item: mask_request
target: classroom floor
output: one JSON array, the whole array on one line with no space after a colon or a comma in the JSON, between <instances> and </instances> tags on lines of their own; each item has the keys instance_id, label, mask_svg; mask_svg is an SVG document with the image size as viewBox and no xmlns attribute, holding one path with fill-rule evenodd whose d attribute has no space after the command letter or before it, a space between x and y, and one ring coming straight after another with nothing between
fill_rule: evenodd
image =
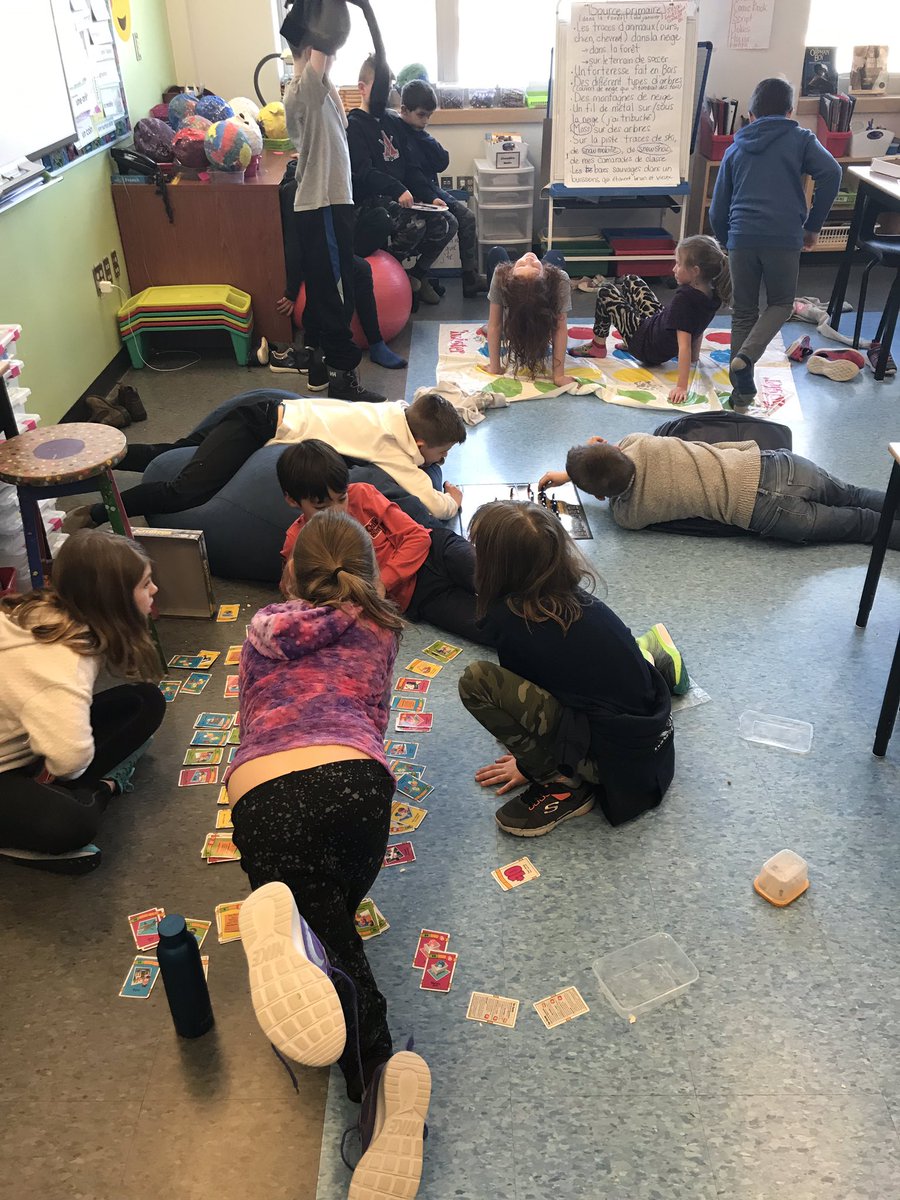
<instances>
[{"instance_id":1,"label":"classroom floor","mask_svg":"<svg viewBox=\"0 0 900 1200\"><path fill-rule=\"evenodd\" d=\"M421 1200L747 1200L782 1194L797 1200L888 1200L900 1180L900 731L882 761L871 756L871 745L900 613L900 555L890 552L867 630L853 625L869 551L863 546L795 548L740 539L708 540L620 531L599 502L586 500L594 541L579 543L609 587L607 601L637 633L663 618L710 702L676 715L677 775L659 811L612 830L597 812L529 842L502 835L493 822L494 798L475 787L472 771L495 755L491 741L460 706L454 686L464 666L484 653L470 646L437 677L428 695L435 730L417 738L432 794L410 867L385 870L372 892L392 929L367 944L397 1039L413 1034L435 1077ZM193 1043L175 1037L160 983L147 1003L116 998L134 953L126 917L150 905L211 920L215 903L243 898L248 888L238 864L202 865L199 849L214 820L216 788L177 789L177 774L197 711L235 708L221 698L227 672L219 658L203 697L178 697L136 776L136 792L114 802L99 836L105 862L92 875L72 880L0 865L0 919L4 929L0 1122L4 1173L17 1200L114 1200L134 1190L178 1200L335 1200L346 1195L350 1175L338 1157L339 1134L354 1117L338 1076L300 1068L297 1095L252 1017L242 947L206 938L216 1030ZM600 404L590 397L523 403L489 414L448 461L445 477L460 483L533 479L592 432L612 439L657 425L661 415ZM889 473L888 441L897 439L900 381L833 383L794 368L805 420L794 428L794 449L856 483L883 488ZM700 977L681 1000L628 1024L603 999L590 966L603 954L664 929L696 963ZM216 402L253 386L290 387L287 378L205 357L200 364L170 375L129 372L151 415L128 435L154 442L180 434ZM421 310L412 326L409 372L365 371L365 382L384 384L393 400L429 381L437 320L483 320L484 302L462 301L452 282L441 307ZM237 624L166 620L160 629L169 654L229 646L268 592L231 581L216 581L216 601L242 604ZM755 896L751 882L764 860L786 846L808 859L812 885L798 903L779 911ZM421 927L449 930L460 961L450 995L423 994L409 963ZM750 708L813 722L813 750L803 757L742 742L737 719ZM502 993L522 1001L515 1030L490 1029L464 1019L471 990ZM591 1012L551 1032L542 1027L531 1003L574 983ZM542 873L539 880L504 894L489 872L526 853ZM398 667L424 649L436 631L412 625L404 636ZM827 296L829 272L805 270L799 291ZM593 297L576 292L574 315L589 316Z\"/></svg>"}]
</instances>

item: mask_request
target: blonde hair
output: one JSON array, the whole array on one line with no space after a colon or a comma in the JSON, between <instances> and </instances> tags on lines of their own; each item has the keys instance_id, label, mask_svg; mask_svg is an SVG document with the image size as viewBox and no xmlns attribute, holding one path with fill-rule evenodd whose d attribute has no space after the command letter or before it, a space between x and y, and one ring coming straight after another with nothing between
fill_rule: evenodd
<instances>
[{"instance_id":1,"label":"blonde hair","mask_svg":"<svg viewBox=\"0 0 900 1200\"><path fill-rule=\"evenodd\" d=\"M702 279L711 286L713 292L723 305L729 306L732 301L732 285L729 262L726 252L715 238L707 235L695 235L683 239L677 244L676 252L685 265L698 268Z\"/></svg>"},{"instance_id":2,"label":"blonde hair","mask_svg":"<svg viewBox=\"0 0 900 1200\"><path fill-rule=\"evenodd\" d=\"M357 520L337 509L329 509L316 514L300 530L292 552L291 567L285 582L287 597L336 608L348 604L356 605L368 620L381 627L399 633L403 628L403 622L395 605L381 594L378 587L380 579L371 538Z\"/></svg>"},{"instance_id":3,"label":"blonde hair","mask_svg":"<svg viewBox=\"0 0 900 1200\"><path fill-rule=\"evenodd\" d=\"M150 634L148 621L137 609L133 593L151 562L141 547L130 539L106 531L82 529L66 539L53 565L50 587L0 600L0 610L12 623L29 632L38 643L65 645L81 656L101 657L109 670L124 677L155 681L160 678L160 661Z\"/></svg>"}]
</instances>

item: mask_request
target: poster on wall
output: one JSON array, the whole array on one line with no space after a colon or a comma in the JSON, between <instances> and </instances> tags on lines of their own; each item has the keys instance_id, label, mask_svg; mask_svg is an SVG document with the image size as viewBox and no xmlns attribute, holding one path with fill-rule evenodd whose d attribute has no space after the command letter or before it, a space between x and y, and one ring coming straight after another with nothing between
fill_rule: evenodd
<instances>
[{"instance_id":1,"label":"poster on wall","mask_svg":"<svg viewBox=\"0 0 900 1200\"><path fill-rule=\"evenodd\" d=\"M770 48L775 0L732 0L728 40L729 48L735 50L758 50Z\"/></svg>"}]
</instances>

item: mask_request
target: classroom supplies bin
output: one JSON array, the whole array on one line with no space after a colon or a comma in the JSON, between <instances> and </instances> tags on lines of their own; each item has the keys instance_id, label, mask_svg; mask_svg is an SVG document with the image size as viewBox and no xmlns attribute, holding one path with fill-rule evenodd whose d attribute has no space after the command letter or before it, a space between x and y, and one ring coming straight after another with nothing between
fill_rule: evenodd
<instances>
[{"instance_id":1,"label":"classroom supplies bin","mask_svg":"<svg viewBox=\"0 0 900 1200\"><path fill-rule=\"evenodd\" d=\"M781 748L797 753L806 753L810 750L813 734L813 724L791 718L768 714L753 710L748 710L741 714L739 721L740 736L746 740L763 745Z\"/></svg>"},{"instance_id":2,"label":"classroom supplies bin","mask_svg":"<svg viewBox=\"0 0 900 1200\"><path fill-rule=\"evenodd\" d=\"M532 164L525 163L517 170L494 167L485 157L474 160L476 182L481 190L496 188L512 189L525 188L534 189L534 168Z\"/></svg>"},{"instance_id":3,"label":"classroom supplies bin","mask_svg":"<svg viewBox=\"0 0 900 1200\"><path fill-rule=\"evenodd\" d=\"M615 263L615 276L634 274L646 277L671 275L674 264L675 241L664 229L657 227L639 228L605 228L600 230L615 254L658 254L671 256L667 258L652 258L636 261Z\"/></svg>"},{"instance_id":4,"label":"classroom supplies bin","mask_svg":"<svg viewBox=\"0 0 900 1200\"><path fill-rule=\"evenodd\" d=\"M754 888L758 894L777 907L784 907L791 903L809 888L808 868L806 860L791 850L785 849L766 861L754 882Z\"/></svg>"},{"instance_id":5,"label":"classroom supplies bin","mask_svg":"<svg viewBox=\"0 0 900 1200\"><path fill-rule=\"evenodd\" d=\"M821 144L836 158L848 155L853 137L852 131L840 132L831 131L820 115L817 119L817 137Z\"/></svg>"},{"instance_id":6,"label":"classroom supplies bin","mask_svg":"<svg viewBox=\"0 0 900 1200\"><path fill-rule=\"evenodd\" d=\"M590 237L553 237L553 249L559 251L566 257L568 273L573 280L583 277L604 276L611 274L614 263L602 258L611 254L611 248L604 238L598 236ZM542 256L547 252L547 234L540 234L540 252ZM569 259L582 258L586 261L572 261L569 266Z\"/></svg>"},{"instance_id":7,"label":"classroom supplies bin","mask_svg":"<svg viewBox=\"0 0 900 1200\"><path fill-rule=\"evenodd\" d=\"M684 951L668 933L660 932L606 955L592 964L592 968L605 995L617 1013L626 1018L636 1017L680 996L700 976L697 968Z\"/></svg>"},{"instance_id":8,"label":"classroom supplies bin","mask_svg":"<svg viewBox=\"0 0 900 1200\"><path fill-rule=\"evenodd\" d=\"M474 194L482 207L501 205L512 205L517 206L532 205L533 199L533 190L530 184L515 188L509 188L493 186L484 187L480 185L478 178L476 176Z\"/></svg>"},{"instance_id":9,"label":"classroom supplies bin","mask_svg":"<svg viewBox=\"0 0 900 1200\"><path fill-rule=\"evenodd\" d=\"M496 244L512 241L531 240L533 225L533 205L483 206L474 196L470 203L478 224L478 236L480 241L491 241Z\"/></svg>"},{"instance_id":10,"label":"classroom supplies bin","mask_svg":"<svg viewBox=\"0 0 900 1200\"><path fill-rule=\"evenodd\" d=\"M733 134L722 135L714 133L708 120L701 119L698 138L700 154L712 161L721 161L725 152L735 139Z\"/></svg>"}]
</instances>

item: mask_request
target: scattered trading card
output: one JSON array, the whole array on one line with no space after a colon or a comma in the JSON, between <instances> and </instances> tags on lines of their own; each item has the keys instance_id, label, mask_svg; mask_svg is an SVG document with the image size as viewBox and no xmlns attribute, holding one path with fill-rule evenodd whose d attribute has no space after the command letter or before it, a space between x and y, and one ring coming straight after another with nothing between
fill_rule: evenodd
<instances>
[{"instance_id":1,"label":"scattered trading card","mask_svg":"<svg viewBox=\"0 0 900 1200\"><path fill-rule=\"evenodd\" d=\"M418 675L431 679L437 675L442 668L440 665L416 658L407 665L406 669L413 672Z\"/></svg>"},{"instance_id":2,"label":"scattered trading card","mask_svg":"<svg viewBox=\"0 0 900 1200\"><path fill-rule=\"evenodd\" d=\"M215 914L219 944L240 940L239 915L242 902L226 902L216 905Z\"/></svg>"},{"instance_id":3,"label":"scattered trading card","mask_svg":"<svg viewBox=\"0 0 900 1200\"><path fill-rule=\"evenodd\" d=\"M205 859L210 862L236 861L241 858L240 852L234 844L230 835L226 832L214 831L207 834L201 852L201 858Z\"/></svg>"},{"instance_id":4,"label":"scattered trading card","mask_svg":"<svg viewBox=\"0 0 900 1200\"><path fill-rule=\"evenodd\" d=\"M201 963L204 974L205 979L208 980L209 959L209 955L201 955Z\"/></svg>"},{"instance_id":5,"label":"scattered trading card","mask_svg":"<svg viewBox=\"0 0 900 1200\"><path fill-rule=\"evenodd\" d=\"M182 693L185 694L197 695L201 693L210 681L212 675L202 672L192 672L187 678L182 685Z\"/></svg>"},{"instance_id":6,"label":"scattered trading card","mask_svg":"<svg viewBox=\"0 0 900 1200\"><path fill-rule=\"evenodd\" d=\"M216 622L231 622L237 620L240 612L240 604L223 604L219 606Z\"/></svg>"},{"instance_id":7,"label":"scattered trading card","mask_svg":"<svg viewBox=\"0 0 900 1200\"><path fill-rule=\"evenodd\" d=\"M426 678L417 678L405 676L401 676L397 681L394 688L394 692L409 692L423 695L427 693L432 681Z\"/></svg>"},{"instance_id":8,"label":"scattered trading card","mask_svg":"<svg viewBox=\"0 0 900 1200\"><path fill-rule=\"evenodd\" d=\"M158 921L166 915L163 908L154 907L136 914L129 915L128 921L131 928L136 947L141 952L145 952L157 946L159 942Z\"/></svg>"},{"instance_id":9,"label":"scattered trading card","mask_svg":"<svg viewBox=\"0 0 900 1200\"><path fill-rule=\"evenodd\" d=\"M205 671L211 667L220 656L220 651L209 649L200 649L197 654L203 661L202 665L200 669Z\"/></svg>"},{"instance_id":10,"label":"scattered trading card","mask_svg":"<svg viewBox=\"0 0 900 1200\"><path fill-rule=\"evenodd\" d=\"M447 664L460 654L462 653L462 648L439 640L426 647L423 653L428 654L443 664Z\"/></svg>"},{"instance_id":11,"label":"scattered trading card","mask_svg":"<svg viewBox=\"0 0 900 1200\"><path fill-rule=\"evenodd\" d=\"M167 703L171 703L176 697L180 689L181 685L180 681L174 680L161 680L158 686L164 697Z\"/></svg>"},{"instance_id":12,"label":"scattered trading card","mask_svg":"<svg viewBox=\"0 0 900 1200\"><path fill-rule=\"evenodd\" d=\"M507 1028L515 1027L520 1002L516 999L474 991L472 991L470 998L466 1019Z\"/></svg>"},{"instance_id":13,"label":"scattered trading card","mask_svg":"<svg viewBox=\"0 0 900 1200\"><path fill-rule=\"evenodd\" d=\"M184 766L216 766L220 764L224 756L224 749L220 747L192 747L187 749L183 762Z\"/></svg>"},{"instance_id":14,"label":"scattered trading card","mask_svg":"<svg viewBox=\"0 0 900 1200\"><path fill-rule=\"evenodd\" d=\"M240 711L233 714L232 720L232 724L235 729L239 729L241 724Z\"/></svg>"},{"instance_id":15,"label":"scattered trading card","mask_svg":"<svg viewBox=\"0 0 900 1200\"><path fill-rule=\"evenodd\" d=\"M398 713L395 720L395 731L400 732L407 731L426 732L431 730L433 723L433 713L421 712L417 713Z\"/></svg>"},{"instance_id":16,"label":"scattered trading card","mask_svg":"<svg viewBox=\"0 0 900 1200\"><path fill-rule=\"evenodd\" d=\"M227 755L225 760L226 764L231 764L239 751L240 747L238 746L231 746L227 748Z\"/></svg>"},{"instance_id":17,"label":"scattered trading card","mask_svg":"<svg viewBox=\"0 0 900 1200\"><path fill-rule=\"evenodd\" d=\"M230 807L225 807L218 810L216 814L216 830L233 830L232 812Z\"/></svg>"},{"instance_id":18,"label":"scattered trading card","mask_svg":"<svg viewBox=\"0 0 900 1200\"><path fill-rule=\"evenodd\" d=\"M193 747L221 747L225 745L227 741L227 734L224 730L204 729L194 730L190 744Z\"/></svg>"},{"instance_id":19,"label":"scattered trading card","mask_svg":"<svg viewBox=\"0 0 900 1200\"><path fill-rule=\"evenodd\" d=\"M429 953L446 951L451 935L445 932L422 929L419 936L412 964L414 968L421 969L425 967Z\"/></svg>"},{"instance_id":20,"label":"scattered trading card","mask_svg":"<svg viewBox=\"0 0 900 1200\"><path fill-rule=\"evenodd\" d=\"M434 790L433 786L423 781L414 774L407 772L396 779L398 790L410 799L417 802L425 800Z\"/></svg>"},{"instance_id":21,"label":"scattered trading card","mask_svg":"<svg viewBox=\"0 0 900 1200\"><path fill-rule=\"evenodd\" d=\"M523 857L505 866L493 870L491 874L504 890L510 890L539 877L540 873L528 857Z\"/></svg>"},{"instance_id":22,"label":"scattered trading card","mask_svg":"<svg viewBox=\"0 0 900 1200\"><path fill-rule=\"evenodd\" d=\"M368 940L385 932L391 927L370 896L366 897L361 902L355 914L355 926L360 937L364 940Z\"/></svg>"},{"instance_id":23,"label":"scattered trading card","mask_svg":"<svg viewBox=\"0 0 900 1200\"><path fill-rule=\"evenodd\" d=\"M392 805L389 831L390 835L408 834L414 832L421 824L427 814L427 809L409 805L401 801L393 801Z\"/></svg>"},{"instance_id":24,"label":"scattered trading card","mask_svg":"<svg viewBox=\"0 0 900 1200\"><path fill-rule=\"evenodd\" d=\"M148 998L159 974L159 965L156 959L142 956L136 956L128 972L118 995L125 998L133 998L144 999Z\"/></svg>"},{"instance_id":25,"label":"scattered trading card","mask_svg":"<svg viewBox=\"0 0 900 1200\"><path fill-rule=\"evenodd\" d=\"M226 679L226 684L224 692L224 699L239 699L239 675L229 675Z\"/></svg>"},{"instance_id":26,"label":"scattered trading card","mask_svg":"<svg viewBox=\"0 0 900 1200\"><path fill-rule=\"evenodd\" d=\"M224 666L233 666L239 664L242 650L242 644L238 645L230 645L224 660Z\"/></svg>"},{"instance_id":27,"label":"scattered trading card","mask_svg":"<svg viewBox=\"0 0 900 1200\"><path fill-rule=\"evenodd\" d=\"M205 658L201 655L175 655L169 661L168 665L173 668L193 671L202 670L205 664Z\"/></svg>"},{"instance_id":28,"label":"scattered trading card","mask_svg":"<svg viewBox=\"0 0 900 1200\"><path fill-rule=\"evenodd\" d=\"M392 711L409 712L420 712L424 710L425 706L425 698L420 696L408 696L399 695L392 697L390 707Z\"/></svg>"},{"instance_id":29,"label":"scattered trading card","mask_svg":"<svg viewBox=\"0 0 900 1200\"><path fill-rule=\"evenodd\" d=\"M409 863L415 861L415 853L411 842L405 841L387 846L383 861L383 866L398 865Z\"/></svg>"},{"instance_id":30,"label":"scattered trading card","mask_svg":"<svg viewBox=\"0 0 900 1200\"><path fill-rule=\"evenodd\" d=\"M228 731L227 744L232 745L240 745L241 736L240 735L240 729L237 727L233 727Z\"/></svg>"},{"instance_id":31,"label":"scattered trading card","mask_svg":"<svg viewBox=\"0 0 900 1200\"><path fill-rule=\"evenodd\" d=\"M222 730L228 730L232 725L234 718L233 714L208 712L201 712L194 724L194 728Z\"/></svg>"},{"instance_id":32,"label":"scattered trading card","mask_svg":"<svg viewBox=\"0 0 900 1200\"><path fill-rule=\"evenodd\" d=\"M385 755L389 758L412 760L416 758L418 749L418 744L410 742L385 739L384 744Z\"/></svg>"},{"instance_id":33,"label":"scattered trading card","mask_svg":"<svg viewBox=\"0 0 900 1200\"><path fill-rule=\"evenodd\" d=\"M229 805L229 801L227 791L227 787L223 785L220 789L217 799L217 805L221 806L225 806Z\"/></svg>"},{"instance_id":34,"label":"scattered trading card","mask_svg":"<svg viewBox=\"0 0 900 1200\"><path fill-rule=\"evenodd\" d=\"M552 1029L590 1011L576 987L572 986L534 1003L533 1007L547 1029Z\"/></svg>"},{"instance_id":35,"label":"scattered trading card","mask_svg":"<svg viewBox=\"0 0 900 1200\"><path fill-rule=\"evenodd\" d=\"M450 991L458 957L456 953L445 951L432 951L427 953L420 989L446 993Z\"/></svg>"},{"instance_id":36,"label":"scattered trading card","mask_svg":"<svg viewBox=\"0 0 900 1200\"><path fill-rule=\"evenodd\" d=\"M388 765L395 780L405 773L409 773L421 780L426 770L425 766L402 760L391 760Z\"/></svg>"},{"instance_id":37,"label":"scattered trading card","mask_svg":"<svg viewBox=\"0 0 900 1200\"><path fill-rule=\"evenodd\" d=\"M182 787L218 783L219 767L193 767L180 770L178 785Z\"/></svg>"},{"instance_id":38,"label":"scattered trading card","mask_svg":"<svg viewBox=\"0 0 900 1200\"><path fill-rule=\"evenodd\" d=\"M186 927L195 937L198 943L198 947L202 947L205 938L211 926L211 922L206 920L189 918L185 918Z\"/></svg>"}]
</instances>

